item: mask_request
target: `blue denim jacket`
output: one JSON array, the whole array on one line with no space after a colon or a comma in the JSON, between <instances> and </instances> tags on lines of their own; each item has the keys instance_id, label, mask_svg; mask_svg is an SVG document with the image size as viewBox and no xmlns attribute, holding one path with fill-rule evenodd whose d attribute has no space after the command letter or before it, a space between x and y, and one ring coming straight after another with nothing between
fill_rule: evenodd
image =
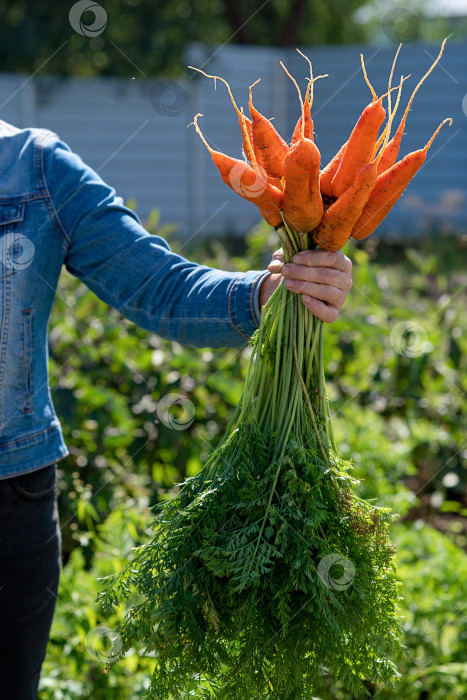
<instances>
[{"instance_id":1,"label":"blue denim jacket","mask_svg":"<svg viewBox=\"0 0 467 700\"><path fill-rule=\"evenodd\" d=\"M67 451L51 399L47 370L48 359L47 344L48 321L62 265L79 278L103 300L140 326L163 337L194 346L237 347L243 345L259 325L258 289L266 272L228 273L195 264L172 252L164 240L145 231L138 218L100 177L51 132L40 129L20 130L0 121L0 479L39 468L66 456Z\"/></svg>"}]
</instances>

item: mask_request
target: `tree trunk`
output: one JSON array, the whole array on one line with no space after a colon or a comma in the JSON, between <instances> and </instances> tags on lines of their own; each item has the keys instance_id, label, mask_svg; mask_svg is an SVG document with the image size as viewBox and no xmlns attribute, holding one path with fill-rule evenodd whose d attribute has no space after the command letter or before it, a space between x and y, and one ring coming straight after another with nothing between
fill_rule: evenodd
<instances>
[{"instance_id":1,"label":"tree trunk","mask_svg":"<svg viewBox=\"0 0 467 700\"><path fill-rule=\"evenodd\" d=\"M305 21L308 23L312 20L312 8L311 3L307 0L294 0L291 7L288 17L278 39L278 44L282 46L297 46L301 43L300 41L301 29Z\"/></svg>"},{"instance_id":2,"label":"tree trunk","mask_svg":"<svg viewBox=\"0 0 467 700\"><path fill-rule=\"evenodd\" d=\"M240 4L239 0L223 0L223 3L228 20L235 35L232 39L237 43L244 44L254 44L256 43L254 35L249 26L249 21L251 17L251 13L247 14L244 12Z\"/></svg>"}]
</instances>

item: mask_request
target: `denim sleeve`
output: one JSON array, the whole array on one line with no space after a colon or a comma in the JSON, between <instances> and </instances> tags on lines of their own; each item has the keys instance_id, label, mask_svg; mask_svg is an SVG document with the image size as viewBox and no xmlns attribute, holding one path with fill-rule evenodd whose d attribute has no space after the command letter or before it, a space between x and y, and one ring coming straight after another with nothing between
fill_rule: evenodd
<instances>
[{"instance_id":1,"label":"denim sleeve","mask_svg":"<svg viewBox=\"0 0 467 700\"><path fill-rule=\"evenodd\" d=\"M103 180L61 141L53 139L44 148L44 177L52 200L54 224L60 227L68 246L64 261L68 270L79 278L103 300L142 328L183 344L201 347L239 347L249 339L259 324L258 290L267 272L252 271L241 274L217 270L191 262L172 251L165 240L144 230L138 218Z\"/></svg>"}]
</instances>

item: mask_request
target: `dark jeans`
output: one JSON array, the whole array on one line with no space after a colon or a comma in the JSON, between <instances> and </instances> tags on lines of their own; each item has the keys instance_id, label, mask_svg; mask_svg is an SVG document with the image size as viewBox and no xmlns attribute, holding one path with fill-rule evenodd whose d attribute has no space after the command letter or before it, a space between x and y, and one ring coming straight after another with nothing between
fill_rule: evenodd
<instances>
[{"instance_id":1,"label":"dark jeans","mask_svg":"<svg viewBox=\"0 0 467 700\"><path fill-rule=\"evenodd\" d=\"M56 600L60 568L60 534L58 523L55 483L55 464L21 476L0 480L0 700L36 700L41 665L43 661Z\"/></svg>"}]
</instances>

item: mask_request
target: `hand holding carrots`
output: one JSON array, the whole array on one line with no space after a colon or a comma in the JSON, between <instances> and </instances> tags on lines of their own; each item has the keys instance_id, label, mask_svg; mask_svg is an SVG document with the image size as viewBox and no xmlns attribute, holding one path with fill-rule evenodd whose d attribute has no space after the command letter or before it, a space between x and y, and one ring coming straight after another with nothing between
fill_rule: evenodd
<instances>
[{"instance_id":1,"label":"hand holding carrots","mask_svg":"<svg viewBox=\"0 0 467 700\"><path fill-rule=\"evenodd\" d=\"M340 251L332 252L321 250L310 250L301 252L295 255L291 263L285 263L283 253L281 249L274 253L268 268L271 275L265 278L260 288L260 305L263 306L279 284L285 277L285 285L290 291L301 294L302 302L308 310L323 321L331 323L337 320L340 311L352 286L352 264L349 258Z\"/></svg>"}]
</instances>

